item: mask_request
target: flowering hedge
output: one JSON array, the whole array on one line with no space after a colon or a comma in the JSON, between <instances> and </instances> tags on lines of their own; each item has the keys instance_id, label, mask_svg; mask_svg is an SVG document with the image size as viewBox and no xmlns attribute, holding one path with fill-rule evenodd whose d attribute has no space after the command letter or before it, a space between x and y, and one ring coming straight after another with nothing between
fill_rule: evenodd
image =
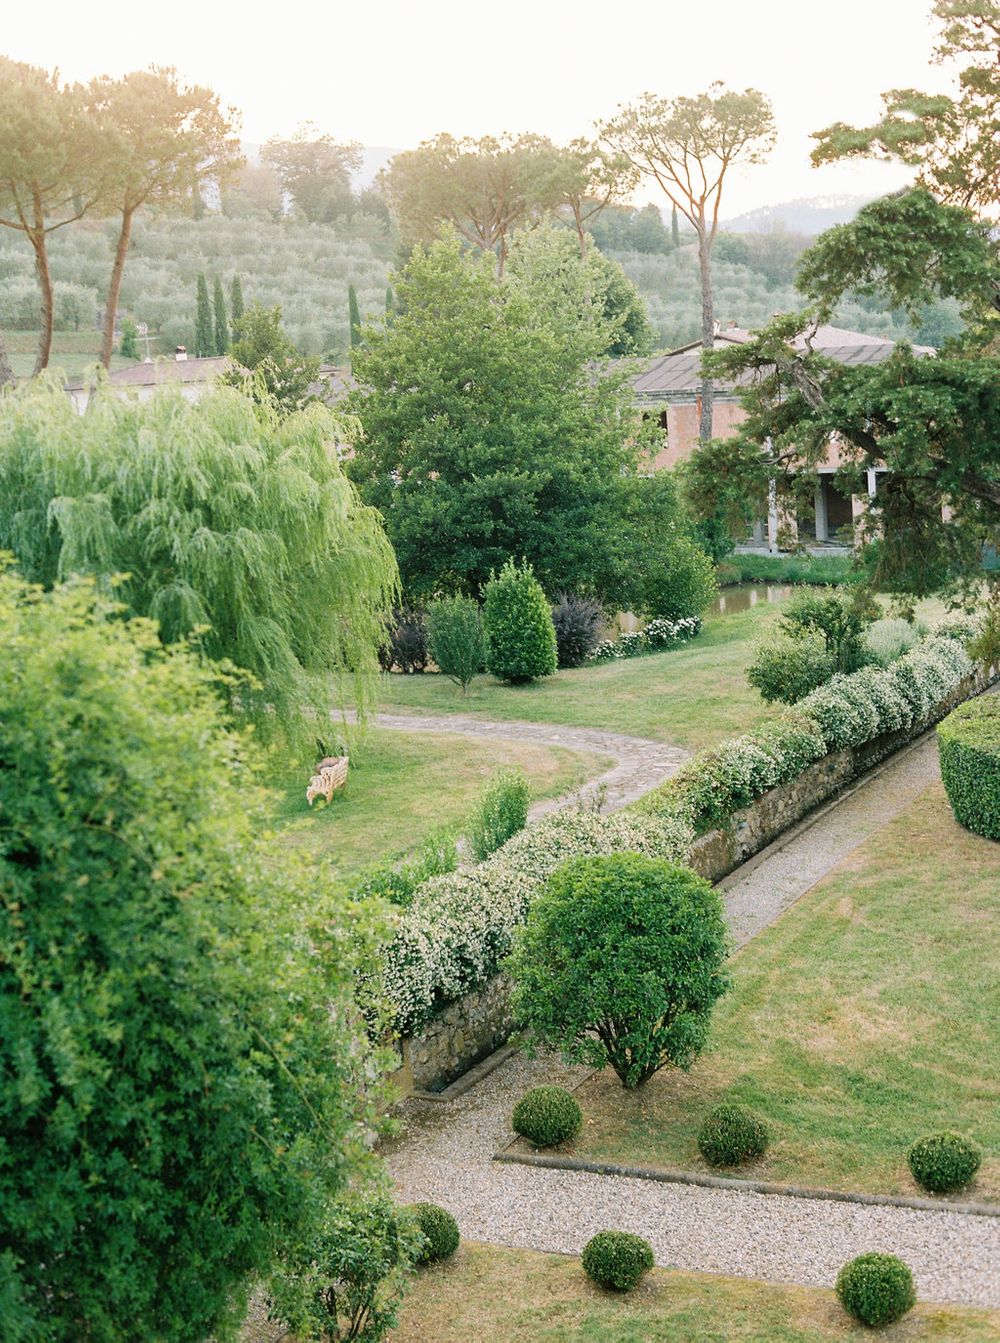
<instances>
[{"instance_id":1,"label":"flowering hedge","mask_svg":"<svg viewBox=\"0 0 1000 1343\"><path fill-rule=\"evenodd\" d=\"M702 625L700 617L694 616L675 619L660 617L650 620L642 631L622 632L616 640L606 640L599 644L588 657L588 662L603 662L630 658L671 648L698 635Z\"/></svg>"},{"instance_id":2,"label":"flowering hedge","mask_svg":"<svg viewBox=\"0 0 1000 1343\"><path fill-rule=\"evenodd\" d=\"M402 1035L418 1030L437 1008L478 987L494 974L511 949L514 930L525 921L529 905L552 871L568 858L628 851L675 860L684 858L695 836L725 823L729 816L831 752L862 744L890 732L921 729L935 717L941 702L974 670L962 643L976 632L967 619L948 618L909 652L885 669L869 667L850 675L838 675L777 718L688 762L670 780L627 810L608 817L573 808L552 814L514 837L487 860L467 870L431 878L417 892L382 953L382 989L395 1010L394 1026Z\"/></svg>"}]
</instances>

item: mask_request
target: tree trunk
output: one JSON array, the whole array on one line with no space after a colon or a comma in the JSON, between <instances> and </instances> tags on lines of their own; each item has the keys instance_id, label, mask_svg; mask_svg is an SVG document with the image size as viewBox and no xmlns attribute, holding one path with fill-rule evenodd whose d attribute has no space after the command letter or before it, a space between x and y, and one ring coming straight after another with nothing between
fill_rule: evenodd
<instances>
[{"instance_id":1,"label":"tree trunk","mask_svg":"<svg viewBox=\"0 0 1000 1343\"><path fill-rule=\"evenodd\" d=\"M116 315L122 280L129 244L134 211L126 208L122 213L121 226L113 263L107 294L100 361L105 368L109 368L113 352Z\"/></svg>"},{"instance_id":2,"label":"tree trunk","mask_svg":"<svg viewBox=\"0 0 1000 1343\"><path fill-rule=\"evenodd\" d=\"M703 228L699 230L698 249L702 305L702 345L704 349L713 349L715 336L714 297L712 284L710 244ZM713 417L714 387L711 379L703 379L701 386L701 406L699 436L702 443L706 443L713 437Z\"/></svg>"},{"instance_id":3,"label":"tree trunk","mask_svg":"<svg viewBox=\"0 0 1000 1343\"><path fill-rule=\"evenodd\" d=\"M42 372L48 365L51 353L54 319L54 307L53 286L47 253L46 236L44 230L38 231L33 230L29 236L35 255L35 267L41 295L40 312L40 334L33 376Z\"/></svg>"},{"instance_id":4,"label":"tree trunk","mask_svg":"<svg viewBox=\"0 0 1000 1343\"><path fill-rule=\"evenodd\" d=\"M5 343L0 333L0 391L5 385L13 383L13 374L8 357Z\"/></svg>"}]
</instances>

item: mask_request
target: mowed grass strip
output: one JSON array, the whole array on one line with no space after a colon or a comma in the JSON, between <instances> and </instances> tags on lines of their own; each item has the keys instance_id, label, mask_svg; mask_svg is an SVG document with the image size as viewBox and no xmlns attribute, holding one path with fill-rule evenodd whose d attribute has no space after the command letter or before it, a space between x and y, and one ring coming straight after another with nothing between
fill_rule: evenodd
<instances>
[{"instance_id":1,"label":"mowed grass strip","mask_svg":"<svg viewBox=\"0 0 1000 1343\"><path fill-rule=\"evenodd\" d=\"M760 1162L723 1173L840 1190L919 1195L905 1159L910 1143L928 1133L952 1129L977 1141L984 1150L983 1167L963 1199L1000 1200L1000 862L1000 845L970 834L956 824L937 784L859 849L732 960L733 991L719 1003L708 1049L689 1073L666 1069L635 1094L623 1091L610 1071L591 1078L577 1093L586 1121L571 1153L644 1166L705 1170L695 1139L706 1111L724 1101L746 1104L771 1126L774 1141Z\"/></svg>"},{"instance_id":2,"label":"mowed grass strip","mask_svg":"<svg viewBox=\"0 0 1000 1343\"><path fill-rule=\"evenodd\" d=\"M579 1259L465 1243L452 1260L417 1273L405 1300L398 1328L390 1336L394 1343L682 1343L818 1343L829 1340L857 1343L871 1338L873 1332L850 1321L831 1291L686 1272L655 1269L627 1296L598 1289L585 1277ZM978 1343L1000 1338L1000 1312L918 1304L911 1314L877 1334L887 1343Z\"/></svg>"},{"instance_id":3,"label":"mowed grass strip","mask_svg":"<svg viewBox=\"0 0 1000 1343\"><path fill-rule=\"evenodd\" d=\"M701 636L676 649L637 658L559 671L555 676L523 686L506 686L485 675L475 678L467 695L440 674L383 675L382 705L383 709L475 714L484 718L522 720L604 730L669 742L696 751L743 732L765 716L774 715L744 678L757 636L780 614L780 604L762 603L750 610L706 619Z\"/></svg>"},{"instance_id":4,"label":"mowed grass strip","mask_svg":"<svg viewBox=\"0 0 1000 1343\"><path fill-rule=\"evenodd\" d=\"M308 807L304 796L314 760L298 768L274 769L267 781L273 793L277 843L299 848L306 857L321 856L332 864L335 877L350 880L384 855L411 852L435 830L461 827L474 801L493 773L502 766L521 769L530 783L533 801L560 796L579 787L611 764L604 757L557 748L504 741L483 741L451 735L371 729L352 754L347 791L336 793L331 804Z\"/></svg>"}]
</instances>

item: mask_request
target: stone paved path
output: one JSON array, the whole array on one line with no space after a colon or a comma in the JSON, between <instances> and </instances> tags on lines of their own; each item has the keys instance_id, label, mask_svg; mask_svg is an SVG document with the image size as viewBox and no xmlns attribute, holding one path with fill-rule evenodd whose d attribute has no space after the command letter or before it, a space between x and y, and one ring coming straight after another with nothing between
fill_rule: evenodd
<instances>
[{"instance_id":1,"label":"stone paved path","mask_svg":"<svg viewBox=\"0 0 1000 1343\"><path fill-rule=\"evenodd\" d=\"M658 1264L777 1281L830 1286L845 1259L875 1248L899 1254L913 1269L921 1299L1000 1307L1000 1219L732 1191L494 1163L491 1157L509 1135L509 1117L514 1101L530 1086L543 1081L576 1083L585 1072L514 1055L463 1097L447 1103L408 1100L401 1108L407 1131L386 1154L401 1199L436 1201L452 1210L467 1237L495 1244L577 1253L595 1231L609 1226L633 1231L651 1240ZM892 760L876 775L729 879L725 893L730 924L741 945L763 928L856 847L906 807L938 776L935 743L930 738Z\"/></svg>"},{"instance_id":2,"label":"stone paved path","mask_svg":"<svg viewBox=\"0 0 1000 1343\"><path fill-rule=\"evenodd\" d=\"M380 714L375 719L375 726L402 731L460 735L489 740L510 740L559 747L611 757L616 763L572 795L572 799L600 798L602 811L615 811L641 796L677 770L690 753L681 748L641 738L597 730L518 721L500 721L479 719L471 715ZM566 805L570 798L560 798L535 804L529 813L532 818Z\"/></svg>"}]
</instances>

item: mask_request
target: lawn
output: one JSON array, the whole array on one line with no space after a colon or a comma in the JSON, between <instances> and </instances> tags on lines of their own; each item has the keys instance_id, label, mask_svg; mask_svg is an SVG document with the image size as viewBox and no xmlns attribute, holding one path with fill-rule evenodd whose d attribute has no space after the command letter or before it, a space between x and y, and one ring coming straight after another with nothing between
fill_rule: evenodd
<instances>
[{"instance_id":1,"label":"lawn","mask_svg":"<svg viewBox=\"0 0 1000 1343\"><path fill-rule=\"evenodd\" d=\"M99 332L89 330L76 332L54 332L49 368L63 373L69 379L78 378L98 361L101 337ZM29 377L33 370L39 332L32 331L3 331L3 335L13 374L17 377ZM136 361L114 354L112 358L112 371L129 366Z\"/></svg>"},{"instance_id":2,"label":"lawn","mask_svg":"<svg viewBox=\"0 0 1000 1343\"><path fill-rule=\"evenodd\" d=\"M497 719L517 719L607 730L664 741L697 750L742 732L771 712L744 678L756 636L780 611L780 604L760 604L748 611L707 618L701 636L675 650L617 662L561 671L554 677L524 686L505 686L484 675L475 679L466 697L449 679L436 674L383 676L382 708L452 713L461 712Z\"/></svg>"},{"instance_id":3,"label":"lawn","mask_svg":"<svg viewBox=\"0 0 1000 1343\"><path fill-rule=\"evenodd\" d=\"M504 764L521 769L530 782L533 800L555 797L577 788L609 764L600 756L514 742L485 742L456 736L371 729L353 756L347 792L335 794L331 805L310 810L304 799L311 761L302 769L273 771L268 782L274 792L274 819L280 843L301 848L307 856L324 854L339 877L349 880L382 855L410 851L434 830L461 826L473 801L494 771Z\"/></svg>"},{"instance_id":4,"label":"lawn","mask_svg":"<svg viewBox=\"0 0 1000 1343\"><path fill-rule=\"evenodd\" d=\"M388 1336L395 1343L472 1343L481 1339L505 1343L695 1343L825 1343L829 1340L856 1343L872 1338L872 1331L854 1324L841 1309L832 1291L668 1270L653 1270L633 1293L623 1297L597 1289L585 1276L578 1259L464 1243L452 1260L419 1273L406 1296L399 1327ZM900 1322L877 1333L887 1343L985 1343L1000 1336L1000 1312L920 1304Z\"/></svg>"},{"instance_id":5,"label":"lawn","mask_svg":"<svg viewBox=\"0 0 1000 1343\"><path fill-rule=\"evenodd\" d=\"M937 784L843 863L731 961L734 988L717 1009L709 1048L689 1073L664 1070L637 1093L624 1092L610 1072L591 1077L577 1093L587 1121L572 1153L621 1163L704 1170L695 1142L701 1116L722 1100L745 1103L767 1121L775 1137L762 1160L733 1174L817 1187L913 1195L920 1193L909 1174L905 1153L914 1139L935 1131L955 1130L977 1140L987 1155L967 1197L982 1200L1000 1199L1000 1090L996 1030L1000 1010L1000 846L959 828Z\"/></svg>"}]
</instances>

